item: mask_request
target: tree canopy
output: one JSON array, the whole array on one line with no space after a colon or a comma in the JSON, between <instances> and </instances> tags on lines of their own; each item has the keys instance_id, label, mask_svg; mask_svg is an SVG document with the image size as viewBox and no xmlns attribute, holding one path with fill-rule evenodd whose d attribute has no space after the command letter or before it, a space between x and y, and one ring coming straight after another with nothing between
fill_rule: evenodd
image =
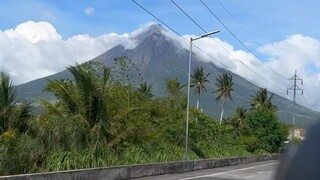
<instances>
[{"instance_id":1,"label":"tree canopy","mask_svg":"<svg viewBox=\"0 0 320 180\"><path fill-rule=\"evenodd\" d=\"M227 99L230 98L232 101L232 97L231 93L233 90L233 84L232 76L229 74L223 74L216 78L216 83L217 89L213 92L217 95L216 100L218 103L220 100L222 108L220 119L220 126L222 121L224 110L224 106Z\"/></svg>"},{"instance_id":2,"label":"tree canopy","mask_svg":"<svg viewBox=\"0 0 320 180\"><path fill-rule=\"evenodd\" d=\"M186 110L187 97L182 91L183 86L176 77L164 81L168 94L163 97L152 96L151 86L144 82L138 69L127 57L116 58L109 68L100 63L90 62L66 68L72 75L71 79L49 80L45 91L54 94L55 100L41 100L42 113L32 115L32 109L29 103L17 102L15 88L9 76L4 73L0 74L0 175L23 173L50 171L130 164L173 161L182 160L184 155ZM240 108L232 115L233 122L220 125L216 120L191 107L190 114L189 135L190 139L188 155L190 159L243 156L277 152L286 135L286 131L279 122L275 112L267 109L257 108L247 111ZM135 81L129 77L136 77ZM273 107L271 101L268 106Z\"/></svg>"},{"instance_id":3,"label":"tree canopy","mask_svg":"<svg viewBox=\"0 0 320 180\"><path fill-rule=\"evenodd\" d=\"M194 87L194 91L197 96L197 110L199 107L200 100L199 100L201 92L205 92L207 91L205 85L205 84L211 82L208 80L208 76L211 74L209 73L206 74L203 69L203 67L197 67L194 71L194 72L191 76L191 87Z\"/></svg>"}]
</instances>

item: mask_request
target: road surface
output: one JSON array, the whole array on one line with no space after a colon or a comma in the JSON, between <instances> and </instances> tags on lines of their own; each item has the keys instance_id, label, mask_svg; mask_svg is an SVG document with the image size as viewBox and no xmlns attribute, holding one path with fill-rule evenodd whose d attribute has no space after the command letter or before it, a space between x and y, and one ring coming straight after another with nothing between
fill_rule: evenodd
<instances>
[{"instance_id":1,"label":"road surface","mask_svg":"<svg viewBox=\"0 0 320 180\"><path fill-rule=\"evenodd\" d=\"M272 180L274 176L275 170L278 164L278 161L273 160L269 161L258 162L242 165L224 167L190 172L178 174L171 174L158 176L154 176L142 178L139 178L139 180L196 180Z\"/></svg>"}]
</instances>

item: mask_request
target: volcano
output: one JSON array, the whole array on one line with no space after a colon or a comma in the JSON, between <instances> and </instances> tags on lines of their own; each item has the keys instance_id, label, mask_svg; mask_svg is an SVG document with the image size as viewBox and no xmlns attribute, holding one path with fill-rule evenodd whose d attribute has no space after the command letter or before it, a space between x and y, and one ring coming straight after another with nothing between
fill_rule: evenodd
<instances>
[{"instance_id":1,"label":"volcano","mask_svg":"<svg viewBox=\"0 0 320 180\"><path fill-rule=\"evenodd\" d=\"M183 48L180 42L170 36L168 31L159 24L152 24L143 31L130 38L137 44L133 49L126 49L123 45L119 44L93 59L91 61L101 62L110 67L115 57L125 56L131 59L134 64L138 67L141 74L145 81L152 86L153 94L160 97L166 95L165 86L165 79L172 78L177 78L183 84L187 84L189 54L189 50ZM199 67L203 67L205 72L210 73L209 79L211 83L205 86L208 92L200 95L200 108L202 108L204 113L208 114L218 119L220 114L221 108L219 104L215 102L215 97L212 93L215 89L215 78L224 73L229 73L233 76L234 84L232 95L233 101L227 101L225 107L225 117L231 114L238 106L242 107L249 108L249 102L251 97L259 87L234 73L218 66L211 62L203 61L200 56L194 53L192 60L192 69ZM40 97L49 99L54 97L52 95L42 92L47 82L46 78L51 79L62 79L71 78L71 74L66 70L56 74L43 78L32 81L28 83L17 86L19 98L35 102ZM292 110L293 106L291 101L279 95L275 94L272 100L274 104L278 107L278 113L281 121L291 123L292 117ZM297 115L296 120L296 124L305 127L316 121L320 113L299 105L296 105L296 111ZM192 107L196 105L196 96L191 94L190 102Z\"/></svg>"}]
</instances>

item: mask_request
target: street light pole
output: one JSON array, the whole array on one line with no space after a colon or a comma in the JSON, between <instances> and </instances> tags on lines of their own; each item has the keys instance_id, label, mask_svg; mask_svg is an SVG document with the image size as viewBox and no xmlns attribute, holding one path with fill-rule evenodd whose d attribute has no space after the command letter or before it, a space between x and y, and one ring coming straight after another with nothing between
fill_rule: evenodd
<instances>
[{"instance_id":1,"label":"street light pole","mask_svg":"<svg viewBox=\"0 0 320 180\"><path fill-rule=\"evenodd\" d=\"M187 96L187 112L185 132L186 133L185 136L185 150L184 159L187 160L188 160L188 137L189 121L189 111L190 97L189 99L190 95L190 79L191 67L192 51L192 44L193 40L194 39L190 38L190 49L189 53L190 52L189 58L188 75L188 79Z\"/></svg>"},{"instance_id":2,"label":"street light pole","mask_svg":"<svg viewBox=\"0 0 320 180\"><path fill-rule=\"evenodd\" d=\"M190 40L190 51L189 58L188 75L188 79L187 98L187 112L185 132L185 150L184 159L187 160L188 160L188 139L189 121L189 117L190 99L190 83L191 79L190 77L191 73L191 69L192 53L192 45L193 41L203 38L216 33L220 32L220 30L216 30L202 35L198 37L194 38L191 37Z\"/></svg>"}]
</instances>

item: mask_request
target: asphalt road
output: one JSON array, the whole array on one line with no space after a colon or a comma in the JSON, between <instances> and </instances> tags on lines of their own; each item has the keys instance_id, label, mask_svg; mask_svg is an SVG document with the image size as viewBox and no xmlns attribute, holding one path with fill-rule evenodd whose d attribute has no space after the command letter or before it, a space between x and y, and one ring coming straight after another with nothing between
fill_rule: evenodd
<instances>
[{"instance_id":1,"label":"asphalt road","mask_svg":"<svg viewBox=\"0 0 320 180\"><path fill-rule=\"evenodd\" d=\"M157 176L147 177L143 178L139 178L139 180L196 180L272 180L279 161L272 161L257 162L243 165L241 165L224 167L190 172L178 174L172 174Z\"/></svg>"}]
</instances>

